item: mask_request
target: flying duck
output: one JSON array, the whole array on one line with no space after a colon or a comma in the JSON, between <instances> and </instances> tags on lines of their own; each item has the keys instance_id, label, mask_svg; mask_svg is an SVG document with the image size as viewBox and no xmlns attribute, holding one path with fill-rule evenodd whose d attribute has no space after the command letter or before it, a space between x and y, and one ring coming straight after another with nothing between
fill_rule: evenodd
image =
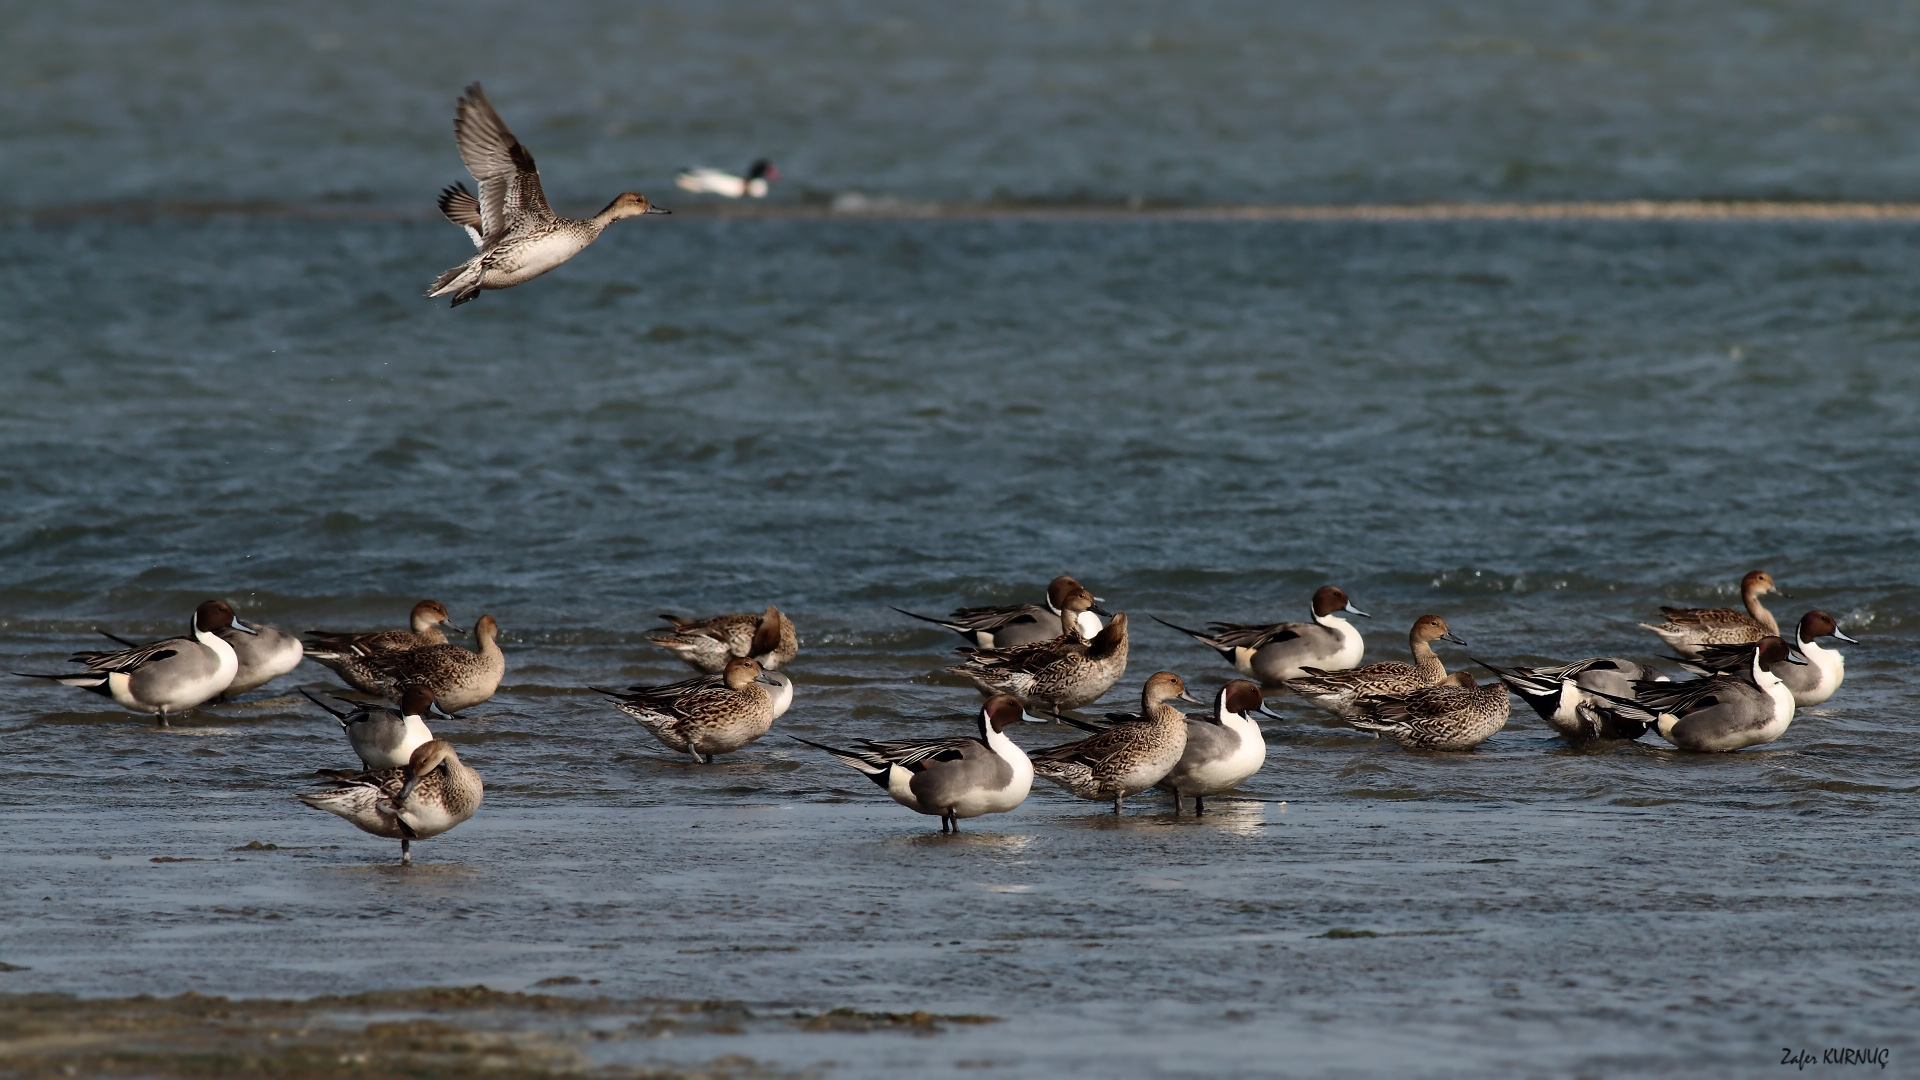
<instances>
[{"instance_id":1,"label":"flying duck","mask_svg":"<svg viewBox=\"0 0 1920 1080\"><path fill-rule=\"evenodd\" d=\"M459 153L480 188L477 197L459 183L442 190L438 206L449 220L466 230L478 251L472 258L440 275L429 288L428 297L450 296L454 308L475 298L484 290L501 289L524 283L562 265L590 245L610 223L624 218L671 212L651 204L644 194L623 192L591 219L577 220L558 217L549 208L533 157L508 129L476 81L457 103L454 127Z\"/></svg>"}]
</instances>

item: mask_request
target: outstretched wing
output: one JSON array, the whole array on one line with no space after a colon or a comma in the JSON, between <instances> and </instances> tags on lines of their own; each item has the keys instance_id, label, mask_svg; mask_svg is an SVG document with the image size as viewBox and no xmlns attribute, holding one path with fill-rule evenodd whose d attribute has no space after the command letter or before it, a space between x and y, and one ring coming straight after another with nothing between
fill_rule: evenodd
<instances>
[{"instance_id":1,"label":"outstretched wing","mask_svg":"<svg viewBox=\"0 0 1920 1080\"><path fill-rule=\"evenodd\" d=\"M456 142L463 161L480 186L478 200L483 240L490 244L505 232L507 222L523 214L550 216L533 158L511 133L476 82L467 87L465 96L458 102L455 123Z\"/></svg>"}]
</instances>

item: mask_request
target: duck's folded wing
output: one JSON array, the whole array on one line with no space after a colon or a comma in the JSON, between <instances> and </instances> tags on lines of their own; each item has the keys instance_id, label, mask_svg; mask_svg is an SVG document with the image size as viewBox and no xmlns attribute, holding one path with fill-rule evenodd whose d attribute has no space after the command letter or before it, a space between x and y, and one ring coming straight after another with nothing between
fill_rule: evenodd
<instances>
[{"instance_id":1,"label":"duck's folded wing","mask_svg":"<svg viewBox=\"0 0 1920 1080\"><path fill-rule=\"evenodd\" d=\"M937 761L958 760L969 756L969 750L980 746L979 741L968 736L928 741L884 741L860 740L857 744L860 750L893 764L912 770Z\"/></svg>"},{"instance_id":2,"label":"duck's folded wing","mask_svg":"<svg viewBox=\"0 0 1920 1080\"><path fill-rule=\"evenodd\" d=\"M1284 623L1261 625L1213 622L1208 625L1209 636L1221 646L1256 649L1272 643L1288 641L1301 637L1297 623Z\"/></svg>"},{"instance_id":3,"label":"duck's folded wing","mask_svg":"<svg viewBox=\"0 0 1920 1080\"><path fill-rule=\"evenodd\" d=\"M994 668L1004 672L1021 672L1032 674L1074 652L1083 653L1087 650L1087 643L1072 635L1064 635L1052 639L1001 649L959 650L970 654L969 664Z\"/></svg>"},{"instance_id":4,"label":"duck's folded wing","mask_svg":"<svg viewBox=\"0 0 1920 1080\"><path fill-rule=\"evenodd\" d=\"M956 608L943 623L973 631L996 631L1008 625L1037 623L1041 615L1046 615L1058 625L1058 617L1049 614L1035 605L999 605Z\"/></svg>"},{"instance_id":5,"label":"duck's folded wing","mask_svg":"<svg viewBox=\"0 0 1920 1080\"><path fill-rule=\"evenodd\" d=\"M143 665L174 656L182 644L182 639L172 638L133 648L109 652L79 652L70 657L70 662L83 664L91 671L128 671Z\"/></svg>"}]
</instances>

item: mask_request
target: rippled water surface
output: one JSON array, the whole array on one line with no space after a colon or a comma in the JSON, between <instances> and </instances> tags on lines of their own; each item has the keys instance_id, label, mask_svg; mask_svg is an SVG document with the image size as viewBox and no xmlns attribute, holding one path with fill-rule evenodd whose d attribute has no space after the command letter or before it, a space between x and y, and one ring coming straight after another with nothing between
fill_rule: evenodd
<instances>
[{"instance_id":1,"label":"rippled water surface","mask_svg":"<svg viewBox=\"0 0 1920 1080\"><path fill-rule=\"evenodd\" d=\"M509 676L493 702L437 727L487 779L486 807L399 871L392 846L293 802L313 769L351 764L336 727L291 691L333 685L318 666L161 732L78 690L0 682L0 962L0 992L307 994L478 982L509 990L574 976L564 993L742 1000L756 1008L920 1010L1001 1016L932 1037L713 1035L643 1045L639 1061L704 1061L729 1052L833 1075L1598 1075L1773 1071L1782 1046L1884 1046L1914 1062L1918 641L1916 227L1896 224L1414 224L655 219L625 224L552 276L452 312L416 294L466 243L443 223L249 213L137 221L63 212L1 225L0 649L10 670L47 670L95 633L173 634L201 598L230 596L245 617L293 629L393 625L423 595L503 625ZM1688 758L1651 743L1571 751L1527 711L1473 754L1419 755L1355 736L1282 697L1266 768L1199 822L1141 797L1122 819L1042 785L1023 808L950 837L782 731L826 741L964 732L979 696L942 669L958 639L890 612L1027 599L1066 569L1134 618L1133 662L1111 706L1163 668L1209 693L1231 670L1152 620L1297 618L1316 585L1339 583L1365 608L1370 660L1403 657L1406 625L1435 611L1470 645L1442 652L1451 666L1659 652L1638 623L1663 603L1723 604L1753 566L1854 634L1844 688L1765 749ZM770 738L709 768L678 761L584 687L677 679L683 671L643 640L657 613L751 609L774 600L801 628L797 702ZM12 11L81 73L9 96L28 209L85 203L135 180L156 199L198 194L177 151L135 152L133 180L103 176L131 139L111 116L59 121L62 95L131 78L86 66L121 39ZM520 134L586 195L619 180L629 138L705 155L740 138L717 91L623 134L557 124L561 104L601 124L612 107L554 72L604 72L595 43L504 66L496 96L540 99ZM377 123L431 128L417 147L314 136L371 169L371 204L457 176L441 113L470 66L437 55L404 76L380 49L330 68L324 26L287 39L320 102L403 101ZM206 180L209 199L273 199L279 160L301 198L333 191L317 149L248 134L317 105L272 81L256 100L180 126L241 163ZM736 45L786 33L683 11L688 54L728 79ZM841 143L807 133L804 153L911 192L927 163L858 164L871 123ZM249 24L205 7L215 80L268 60L219 43ZM1730 51L1726 79L1786 48L1829 60L1847 50L1818 36ZM1058 116L1041 125L1067 162L1110 145ZM1022 131L995 152L1020 161L1018 195L1051 193ZM906 44L854 72L941 72ZM1399 26L1378 56L1424 70ZM1220 178L1182 190L1249 199L1251 183ZM1690 99L1729 124L1757 122L1730 100ZM1691 158L1682 195L1711 191L1714 169ZM1798 185L1832 163L1797 142ZM702 142L686 133L701 101L721 114ZM1585 10L1555 5L1554 33L1579 34ZM1878 11L1835 16L1831 35L1877 25ZM1463 8L1456 37L1510 17ZM1125 82L1126 64L1097 53L1084 70ZM1151 100L1211 107L1179 81ZM738 68L751 93L793 76ZM825 36L842 16L780 15ZM1071 737L1036 725L1015 733L1030 747ZM1360 101L1351 71L1325 93Z\"/></svg>"}]
</instances>

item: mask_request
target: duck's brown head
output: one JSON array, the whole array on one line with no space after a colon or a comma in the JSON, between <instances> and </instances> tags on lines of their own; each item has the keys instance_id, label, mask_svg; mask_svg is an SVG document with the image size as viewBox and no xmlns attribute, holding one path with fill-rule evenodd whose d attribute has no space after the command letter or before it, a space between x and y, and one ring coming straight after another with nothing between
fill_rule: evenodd
<instances>
[{"instance_id":1,"label":"duck's brown head","mask_svg":"<svg viewBox=\"0 0 1920 1080\"><path fill-rule=\"evenodd\" d=\"M763 670L760 662L748 657L734 657L729 660L723 670L723 681L730 690L743 690L758 679Z\"/></svg>"},{"instance_id":2,"label":"duck's brown head","mask_svg":"<svg viewBox=\"0 0 1920 1080\"><path fill-rule=\"evenodd\" d=\"M1313 614L1317 618L1344 611L1365 617L1371 616L1353 606L1349 598L1342 589L1329 585L1322 587L1315 592L1312 601Z\"/></svg>"},{"instance_id":3,"label":"duck's brown head","mask_svg":"<svg viewBox=\"0 0 1920 1080\"><path fill-rule=\"evenodd\" d=\"M1196 704L1201 704L1189 694L1182 678L1175 673L1168 671L1160 671L1149 677L1142 691L1143 706L1147 708L1174 699L1184 700Z\"/></svg>"},{"instance_id":4,"label":"duck's brown head","mask_svg":"<svg viewBox=\"0 0 1920 1080\"><path fill-rule=\"evenodd\" d=\"M451 762L456 764L460 761L451 743L441 739L433 739L416 748L412 754L406 769L407 779L401 790L392 800L395 807L403 807L407 799L423 778Z\"/></svg>"},{"instance_id":5,"label":"duck's brown head","mask_svg":"<svg viewBox=\"0 0 1920 1080\"><path fill-rule=\"evenodd\" d=\"M1838 629L1836 621L1825 611L1815 610L1806 613L1801 620L1799 626L1799 637L1802 642L1810 642L1820 637L1832 636L1849 643L1857 641Z\"/></svg>"},{"instance_id":6,"label":"duck's brown head","mask_svg":"<svg viewBox=\"0 0 1920 1080\"><path fill-rule=\"evenodd\" d=\"M1742 582L1742 589L1743 595L1757 596L1771 594L1787 595L1779 590L1769 573L1763 570L1752 570L1744 576Z\"/></svg>"},{"instance_id":7,"label":"duck's brown head","mask_svg":"<svg viewBox=\"0 0 1920 1080\"><path fill-rule=\"evenodd\" d=\"M669 210L653 205L645 195L633 192L625 192L616 197L599 215L609 221L651 214L671 214Z\"/></svg>"},{"instance_id":8,"label":"duck's brown head","mask_svg":"<svg viewBox=\"0 0 1920 1080\"><path fill-rule=\"evenodd\" d=\"M410 623L413 632L421 633L437 625L443 625L460 633L464 633L463 629L457 626L451 621L448 611L441 602L431 599L423 599L416 604L411 612Z\"/></svg>"},{"instance_id":9,"label":"duck's brown head","mask_svg":"<svg viewBox=\"0 0 1920 1080\"><path fill-rule=\"evenodd\" d=\"M1261 709L1263 702L1263 692L1260 686L1248 680L1237 679L1229 682L1219 692L1219 707L1215 713L1222 711L1248 717Z\"/></svg>"},{"instance_id":10,"label":"duck's brown head","mask_svg":"<svg viewBox=\"0 0 1920 1080\"><path fill-rule=\"evenodd\" d=\"M1445 620L1437 615L1423 615L1414 623L1410 633L1410 641L1414 643L1425 643L1437 640L1445 640L1462 645L1466 644L1451 632Z\"/></svg>"},{"instance_id":11,"label":"duck's brown head","mask_svg":"<svg viewBox=\"0 0 1920 1080\"><path fill-rule=\"evenodd\" d=\"M232 607L225 600L209 600L202 603L197 607L194 620L194 626L198 631L210 633L230 627L249 634L256 632L238 619Z\"/></svg>"},{"instance_id":12,"label":"duck's brown head","mask_svg":"<svg viewBox=\"0 0 1920 1080\"><path fill-rule=\"evenodd\" d=\"M403 690L400 699L400 708L403 716L426 716L432 708L434 701L432 693L427 689L417 686L409 686Z\"/></svg>"},{"instance_id":13,"label":"duck's brown head","mask_svg":"<svg viewBox=\"0 0 1920 1080\"><path fill-rule=\"evenodd\" d=\"M1769 636L1756 643L1757 664L1760 668L1767 669L1778 663L1786 662L1805 664L1805 660L1798 657L1782 639L1776 636Z\"/></svg>"},{"instance_id":14,"label":"duck's brown head","mask_svg":"<svg viewBox=\"0 0 1920 1080\"><path fill-rule=\"evenodd\" d=\"M994 731L1003 731L1011 725L1027 719L1024 706L1018 698L1005 694L993 694L982 705L982 716Z\"/></svg>"}]
</instances>

